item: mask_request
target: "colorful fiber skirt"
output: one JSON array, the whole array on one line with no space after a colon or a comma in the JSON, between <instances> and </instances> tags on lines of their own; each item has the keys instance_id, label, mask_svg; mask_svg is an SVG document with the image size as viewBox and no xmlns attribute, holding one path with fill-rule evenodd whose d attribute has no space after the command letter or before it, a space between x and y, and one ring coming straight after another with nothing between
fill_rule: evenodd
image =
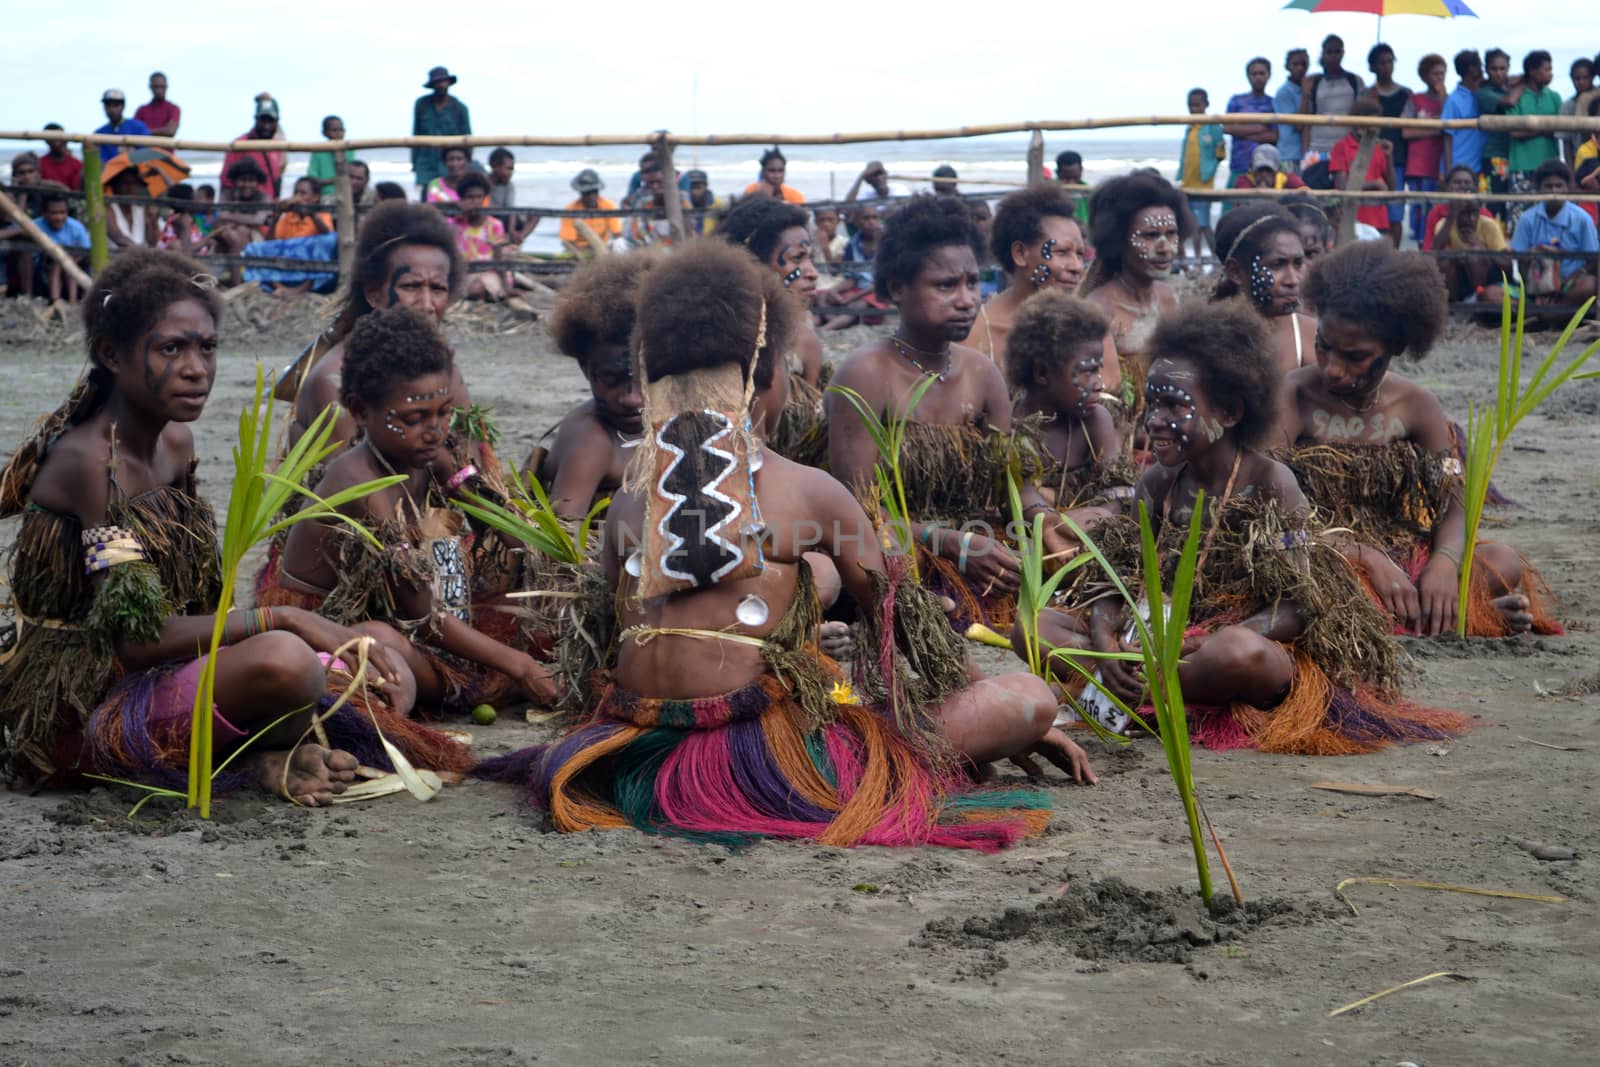
<instances>
[{"instance_id":1,"label":"colorful fiber skirt","mask_svg":"<svg viewBox=\"0 0 1600 1067\"><path fill-rule=\"evenodd\" d=\"M84 729L84 763L97 774L179 789L186 786L192 718L189 713L172 705L186 693L191 703L198 660L129 673L116 683L93 713ZM405 717L366 692L358 692L322 724L331 747L351 753L362 764L383 770L393 770L378 731L418 768L463 773L475 762L469 749L447 736ZM225 751L223 743L244 741L247 735L212 708L219 756ZM253 778L248 770L230 769L215 777L214 788L222 790L247 785ZM336 669L329 670L329 692L320 700L319 711L331 707L350 676Z\"/></svg>"},{"instance_id":2,"label":"colorful fiber skirt","mask_svg":"<svg viewBox=\"0 0 1600 1067\"><path fill-rule=\"evenodd\" d=\"M957 633L964 634L973 623L980 623L1002 634L1008 634L1015 621L1017 602L1015 594L986 589L960 571L956 564L932 552L924 546L917 545L917 565L922 584L936 595L949 598L956 606L948 616Z\"/></svg>"},{"instance_id":3,"label":"colorful fiber skirt","mask_svg":"<svg viewBox=\"0 0 1600 1067\"><path fill-rule=\"evenodd\" d=\"M1508 637L1513 633L1500 612L1493 604L1494 592L1491 588L1491 577L1500 578L1498 585L1526 597L1532 617L1532 632L1546 636L1565 635L1565 628L1549 609L1550 591L1539 573L1528 560L1519 553L1522 569L1520 580L1514 584L1504 581L1481 556L1475 558L1469 585L1466 634L1475 637ZM1409 557L1395 560L1414 584L1419 579L1431 556L1429 542L1419 539ZM1375 602L1382 604L1365 572L1356 568L1364 587ZM1393 631L1398 635L1415 635L1412 631L1397 621ZM1494 542L1478 542L1480 546Z\"/></svg>"},{"instance_id":4,"label":"colorful fiber skirt","mask_svg":"<svg viewBox=\"0 0 1600 1067\"><path fill-rule=\"evenodd\" d=\"M771 674L723 696L684 700L652 699L610 684L589 721L557 741L481 763L475 772L480 777L522 785L562 832L630 827L733 846L762 838L802 839L837 847L933 845L993 852L1046 827L1051 812L1047 800L1035 790L970 789L958 769L942 773L883 717L863 704L837 703L833 722L813 726L783 682Z\"/></svg>"}]
</instances>

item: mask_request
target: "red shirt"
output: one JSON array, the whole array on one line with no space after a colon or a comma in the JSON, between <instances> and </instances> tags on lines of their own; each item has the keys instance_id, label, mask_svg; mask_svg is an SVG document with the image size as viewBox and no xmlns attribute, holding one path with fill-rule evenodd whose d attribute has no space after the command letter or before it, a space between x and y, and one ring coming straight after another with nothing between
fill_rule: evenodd
<instances>
[{"instance_id":1,"label":"red shirt","mask_svg":"<svg viewBox=\"0 0 1600 1067\"><path fill-rule=\"evenodd\" d=\"M135 112L134 117L145 124L152 131L169 124L179 123L181 112L180 107L167 100L159 102L154 101L141 105Z\"/></svg>"},{"instance_id":2,"label":"red shirt","mask_svg":"<svg viewBox=\"0 0 1600 1067\"><path fill-rule=\"evenodd\" d=\"M48 153L39 156L39 169L42 180L58 182L71 190L81 190L83 165L80 159L71 154L70 150L60 161Z\"/></svg>"},{"instance_id":3,"label":"red shirt","mask_svg":"<svg viewBox=\"0 0 1600 1067\"><path fill-rule=\"evenodd\" d=\"M1347 175L1355 160L1359 147L1359 143L1355 133L1347 135L1332 148L1329 159L1329 170L1332 175ZM1380 140L1375 143L1364 182L1387 181L1389 164L1388 150L1384 141ZM1381 231L1387 230L1390 224L1387 205L1380 203L1369 203L1357 209L1357 220ZM1336 179L1336 186L1342 188L1344 179Z\"/></svg>"}]
</instances>

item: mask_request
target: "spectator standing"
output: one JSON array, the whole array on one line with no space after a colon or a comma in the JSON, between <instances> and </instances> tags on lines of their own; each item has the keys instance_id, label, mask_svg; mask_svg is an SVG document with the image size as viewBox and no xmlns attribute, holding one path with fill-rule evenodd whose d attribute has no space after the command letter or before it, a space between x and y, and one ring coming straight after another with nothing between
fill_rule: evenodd
<instances>
[{"instance_id":1,"label":"spectator standing","mask_svg":"<svg viewBox=\"0 0 1600 1067\"><path fill-rule=\"evenodd\" d=\"M177 135L181 117L181 109L166 98L168 83L165 74L158 71L151 74L148 85L151 93L151 100L137 108L134 117L145 124L152 135L173 137Z\"/></svg>"},{"instance_id":2,"label":"spectator standing","mask_svg":"<svg viewBox=\"0 0 1600 1067\"><path fill-rule=\"evenodd\" d=\"M120 89L107 89L102 97L102 105L108 121L93 132L100 134L127 135L148 135L150 132L148 127L138 119L124 117L126 96ZM102 163L106 162L123 150L122 146L111 144L98 145Z\"/></svg>"},{"instance_id":3,"label":"spectator standing","mask_svg":"<svg viewBox=\"0 0 1600 1067\"><path fill-rule=\"evenodd\" d=\"M1393 80L1395 57L1392 47L1379 43L1369 50L1368 59L1369 70L1374 76L1374 84L1370 92L1377 101L1382 115L1390 118L1415 117L1415 110L1412 104L1413 90ZM1394 189L1403 188L1408 162L1408 143L1401 130L1392 128L1381 131L1381 137L1386 143L1393 168ZM1402 237L1405 205L1402 201L1386 205L1390 225L1386 228L1393 244L1398 248Z\"/></svg>"},{"instance_id":4,"label":"spectator standing","mask_svg":"<svg viewBox=\"0 0 1600 1067\"><path fill-rule=\"evenodd\" d=\"M71 153L66 140L59 138L46 138L47 153L38 160L42 180L57 182L72 191L81 191L83 165L81 160ZM64 128L58 123L51 122L43 127L47 131L59 131Z\"/></svg>"},{"instance_id":5,"label":"spectator standing","mask_svg":"<svg viewBox=\"0 0 1600 1067\"><path fill-rule=\"evenodd\" d=\"M472 133L469 111L466 105L449 92L459 79L441 65L430 69L423 87L431 92L417 99L414 106L413 136L464 136ZM416 183L422 191L422 199L426 200L426 191L430 183L443 174L444 170L441 151L433 148L412 148L411 161Z\"/></svg>"},{"instance_id":6,"label":"spectator standing","mask_svg":"<svg viewBox=\"0 0 1600 1067\"><path fill-rule=\"evenodd\" d=\"M1556 116L1560 114L1563 99L1551 86L1553 79L1553 64L1550 52L1537 49L1527 54L1523 62L1522 92L1507 114L1527 116ZM1548 132L1532 131L1510 131L1509 136L1509 185L1513 193L1532 193L1536 187L1535 174L1546 161L1560 158L1556 137ZM1508 221L1513 233L1518 219L1530 208L1528 204L1509 204Z\"/></svg>"},{"instance_id":7,"label":"spectator standing","mask_svg":"<svg viewBox=\"0 0 1600 1067\"><path fill-rule=\"evenodd\" d=\"M1252 160L1256 147L1261 144L1276 144L1278 136L1276 123L1252 122L1248 123L1229 123L1222 128L1232 139L1228 185L1232 187L1252 170ZM1270 78L1271 64L1265 57L1255 57L1247 63L1246 72L1250 91L1230 96L1226 110L1230 114L1274 114L1274 97L1266 95L1265 89Z\"/></svg>"},{"instance_id":8,"label":"spectator standing","mask_svg":"<svg viewBox=\"0 0 1600 1067\"><path fill-rule=\"evenodd\" d=\"M1065 190L1069 201L1073 206L1074 216L1086 234L1089 221L1088 208L1088 187L1084 184L1083 170L1084 164L1080 153L1073 150L1064 150L1056 158L1056 180Z\"/></svg>"},{"instance_id":9,"label":"spectator standing","mask_svg":"<svg viewBox=\"0 0 1600 1067\"><path fill-rule=\"evenodd\" d=\"M233 175L234 164L246 160L254 162L260 170L259 187L264 199L275 200L279 198L283 173L284 153L267 150L227 152L223 162L221 184L225 200L240 200ZM269 96L257 98L254 125L235 139L264 141L277 139L279 114L277 103Z\"/></svg>"},{"instance_id":10,"label":"spectator standing","mask_svg":"<svg viewBox=\"0 0 1600 1067\"><path fill-rule=\"evenodd\" d=\"M572 179L570 185L580 196L565 207L567 211L590 210L613 211L618 209L615 203L599 195L605 185L596 171L586 167ZM603 250L592 247L588 239L577 227L575 218L568 217L561 220L558 236L564 249L582 258L591 258ZM615 216L591 218L582 220L604 246L620 237L622 232L621 220Z\"/></svg>"},{"instance_id":11,"label":"spectator standing","mask_svg":"<svg viewBox=\"0 0 1600 1067\"><path fill-rule=\"evenodd\" d=\"M1320 61L1322 73L1308 76L1303 84L1302 113L1325 116L1348 116L1354 102L1367 88L1360 76L1343 69L1344 42L1339 36L1331 34L1323 40ZM1349 132L1347 128L1338 126L1311 126L1305 137L1306 163L1302 173L1308 185L1317 188L1331 188L1327 167L1317 165L1325 162L1333 147ZM1318 168L1312 173L1306 173L1313 167Z\"/></svg>"},{"instance_id":12,"label":"spectator standing","mask_svg":"<svg viewBox=\"0 0 1600 1067\"><path fill-rule=\"evenodd\" d=\"M1453 65L1459 79L1458 86L1448 96L1441 113L1443 119L1476 119L1481 116L1477 93L1483 82L1483 64L1477 53L1471 49L1458 52L1454 58ZM1482 175L1485 143L1485 133L1475 128L1458 128L1447 131L1443 146L1441 173L1447 173L1457 167L1466 167L1477 175Z\"/></svg>"},{"instance_id":13,"label":"spectator standing","mask_svg":"<svg viewBox=\"0 0 1600 1067\"><path fill-rule=\"evenodd\" d=\"M1273 98L1274 111L1279 114L1297 114L1301 112L1304 79L1309 68L1309 52L1302 48L1290 49L1285 58L1286 79ZM1279 125L1277 145L1279 149L1282 169L1289 173L1299 175L1304 152L1303 128L1293 125Z\"/></svg>"},{"instance_id":14,"label":"spectator standing","mask_svg":"<svg viewBox=\"0 0 1600 1067\"><path fill-rule=\"evenodd\" d=\"M319 195L323 197L335 196L336 190L336 166L335 153L330 151L312 152L308 165L307 176L318 183ZM346 129L342 119L336 115L328 115L322 120L321 131L326 140L337 141L345 139ZM356 158L353 150L345 149L343 153L345 162L349 164Z\"/></svg>"},{"instance_id":15,"label":"spectator standing","mask_svg":"<svg viewBox=\"0 0 1600 1067\"><path fill-rule=\"evenodd\" d=\"M1407 129L1402 132L1407 148L1407 160L1404 182L1407 189L1419 191L1433 191L1437 190L1443 159L1444 133L1437 131ZM1445 88L1448 67L1442 56L1430 53L1419 62L1418 74L1426 88L1410 96L1410 117L1440 119L1447 96ZM1410 206L1410 226L1412 239L1420 245L1426 237L1421 228L1427 205L1414 201Z\"/></svg>"},{"instance_id":16,"label":"spectator standing","mask_svg":"<svg viewBox=\"0 0 1600 1067\"><path fill-rule=\"evenodd\" d=\"M1560 114L1564 116L1576 116L1580 99L1595 87L1595 67L1593 59L1579 58L1572 63L1569 72L1575 94L1563 103ZM1565 159L1575 168L1578 164L1576 157L1577 151L1588 137L1587 133L1580 131L1568 131L1561 136Z\"/></svg>"},{"instance_id":17,"label":"spectator standing","mask_svg":"<svg viewBox=\"0 0 1600 1067\"><path fill-rule=\"evenodd\" d=\"M1480 115L1505 114L1520 99L1521 87L1509 79L1510 55L1503 50L1496 48L1486 52L1484 57L1485 79L1476 92ZM1481 172L1488 177L1488 188L1491 193L1502 194L1510 192L1509 137L1505 131L1485 132L1484 156ZM1503 220L1507 217L1505 202L1495 203L1493 210Z\"/></svg>"},{"instance_id":18,"label":"spectator standing","mask_svg":"<svg viewBox=\"0 0 1600 1067\"><path fill-rule=\"evenodd\" d=\"M1178 175L1180 184L1185 191L1213 189L1219 162L1226 158L1227 148L1223 128L1219 123L1187 126L1181 151ZM1191 197L1188 204L1198 225L1193 239L1196 259L1214 249L1214 237L1211 225L1213 201ZM1203 88L1194 88L1188 93L1187 108L1191 115L1206 115L1209 105L1209 95Z\"/></svg>"}]
</instances>

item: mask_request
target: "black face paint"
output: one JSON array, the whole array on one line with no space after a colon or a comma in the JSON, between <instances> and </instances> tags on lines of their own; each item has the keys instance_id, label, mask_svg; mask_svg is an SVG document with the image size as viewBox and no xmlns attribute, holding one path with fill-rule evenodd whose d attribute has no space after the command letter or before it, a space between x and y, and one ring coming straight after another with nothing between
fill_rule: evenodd
<instances>
[{"instance_id":1,"label":"black face paint","mask_svg":"<svg viewBox=\"0 0 1600 1067\"><path fill-rule=\"evenodd\" d=\"M388 294L389 300L388 306L392 308L398 305L399 301L398 288L398 283L412 268L407 264L403 264L396 267L390 277Z\"/></svg>"},{"instance_id":2,"label":"black face paint","mask_svg":"<svg viewBox=\"0 0 1600 1067\"><path fill-rule=\"evenodd\" d=\"M803 268L798 266L783 276L782 282L785 287L791 287L794 282L800 279L803 272Z\"/></svg>"},{"instance_id":3,"label":"black face paint","mask_svg":"<svg viewBox=\"0 0 1600 1067\"><path fill-rule=\"evenodd\" d=\"M1052 269L1043 262L1030 273L1030 282L1035 289L1043 288L1049 281L1052 276ZM1053 257L1053 249L1057 243L1055 239L1046 239L1041 247L1040 254L1041 261L1050 261Z\"/></svg>"},{"instance_id":4,"label":"black face paint","mask_svg":"<svg viewBox=\"0 0 1600 1067\"><path fill-rule=\"evenodd\" d=\"M1261 256L1258 255L1252 258L1250 266L1250 291L1253 301L1259 306L1265 307L1269 305L1276 280L1272 271L1266 267Z\"/></svg>"},{"instance_id":5,"label":"black face paint","mask_svg":"<svg viewBox=\"0 0 1600 1067\"><path fill-rule=\"evenodd\" d=\"M152 338L147 342L144 364L144 375L147 387L156 395L160 395L176 370L181 357L177 357L167 362L165 367L158 375L152 368L152 359L157 349L163 344L170 343L171 338ZM197 345L204 343L201 334L188 332L181 335L182 340L193 342Z\"/></svg>"}]
</instances>

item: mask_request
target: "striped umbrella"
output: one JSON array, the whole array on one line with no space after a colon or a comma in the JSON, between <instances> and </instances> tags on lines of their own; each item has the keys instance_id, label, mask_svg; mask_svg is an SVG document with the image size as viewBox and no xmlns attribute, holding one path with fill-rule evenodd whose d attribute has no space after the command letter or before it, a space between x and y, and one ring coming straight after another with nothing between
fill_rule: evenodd
<instances>
[{"instance_id":1,"label":"striped umbrella","mask_svg":"<svg viewBox=\"0 0 1600 1067\"><path fill-rule=\"evenodd\" d=\"M1299 10L1311 13L1359 13L1376 15L1378 19L1378 38L1382 39L1381 24L1385 15L1419 15L1439 18L1478 17L1462 0L1290 0L1283 10Z\"/></svg>"}]
</instances>

